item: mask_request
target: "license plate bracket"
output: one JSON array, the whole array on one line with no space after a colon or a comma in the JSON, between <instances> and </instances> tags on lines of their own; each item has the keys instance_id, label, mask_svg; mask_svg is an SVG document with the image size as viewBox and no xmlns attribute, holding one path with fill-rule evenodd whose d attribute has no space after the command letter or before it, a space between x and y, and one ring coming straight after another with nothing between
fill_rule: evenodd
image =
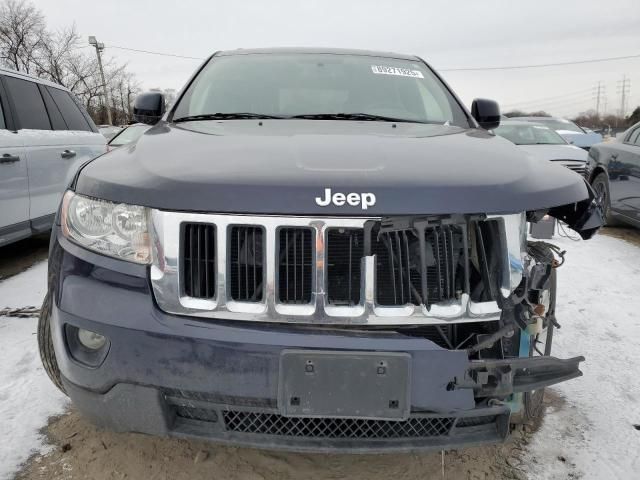
<instances>
[{"instance_id":1,"label":"license plate bracket","mask_svg":"<svg viewBox=\"0 0 640 480\"><path fill-rule=\"evenodd\" d=\"M355 418L394 420L403 420L408 418L410 411L411 358L409 354L400 352L319 351L315 350L284 350L280 358L278 394L278 409L283 416L310 417Z\"/></svg>"}]
</instances>

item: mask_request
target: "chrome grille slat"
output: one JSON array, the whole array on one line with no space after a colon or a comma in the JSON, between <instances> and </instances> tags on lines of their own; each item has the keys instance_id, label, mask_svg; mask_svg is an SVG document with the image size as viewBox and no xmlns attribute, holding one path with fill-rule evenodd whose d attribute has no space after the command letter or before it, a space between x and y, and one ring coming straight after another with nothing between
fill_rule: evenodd
<instances>
[{"instance_id":1,"label":"chrome grille slat","mask_svg":"<svg viewBox=\"0 0 640 480\"><path fill-rule=\"evenodd\" d=\"M230 233L231 237L231 247L228 253L231 270L229 285L230 296L233 300L243 302L260 302L264 295L264 281L263 276L264 254L263 241L264 233L262 227L249 225L236 225L231 227Z\"/></svg>"},{"instance_id":2,"label":"chrome grille slat","mask_svg":"<svg viewBox=\"0 0 640 480\"><path fill-rule=\"evenodd\" d=\"M311 300L311 289L312 259L311 252L312 230L308 228L293 228L287 227L279 229L279 243L278 297L280 302L288 304L308 304Z\"/></svg>"},{"instance_id":3,"label":"chrome grille slat","mask_svg":"<svg viewBox=\"0 0 640 480\"><path fill-rule=\"evenodd\" d=\"M152 210L153 260L151 267L151 281L158 306L165 312L198 317L265 322L358 325L447 324L459 322L498 320L500 312L496 302L472 302L467 289L455 299L444 303L433 301L429 310L422 304L383 305L376 302L376 252L364 250L362 254L356 252L356 242L353 238L346 246L351 281L346 286L347 295L358 293L358 302L332 303L328 297L326 255L328 234L333 229L354 229L364 231L366 221L380 219L329 217L292 217L233 215L172 212ZM211 271L208 283L215 286L215 296L211 298L197 298L185 293L181 282L186 269L180 259L180 233L182 226L188 223L198 223L215 226L216 260L217 268ZM289 258L290 270L295 264L297 285L295 295L300 297L302 271L305 286L311 282L309 303L285 303L278 298L278 263L279 229L288 228L307 228L312 236L310 255L306 253L309 243L296 247L296 259ZM237 265L228 263L228 248L234 248L230 232L236 226L256 227L255 248L252 230L247 230L247 239L251 245L248 250L260 250L258 231L262 231L262 264L248 262L240 272L251 280L249 290L260 289L259 278L263 279L262 294L252 302L229 297L230 273ZM417 260L407 248L404 233L394 238L397 254L402 256L403 295L406 299L425 290ZM449 294L453 293L453 272L450 272ZM310 256L313 261L300 263L300 258ZM411 265L410 281L407 281L407 265ZM359 282L354 273L355 268L360 268ZM436 287L435 283L428 286L429 293ZM465 271L465 283L469 274Z\"/></svg>"},{"instance_id":4,"label":"chrome grille slat","mask_svg":"<svg viewBox=\"0 0 640 480\"><path fill-rule=\"evenodd\" d=\"M215 294L215 284L214 280L215 266L215 226L195 223L185 224L182 235L184 247L182 255L183 273L183 284L185 294L195 298L213 298Z\"/></svg>"},{"instance_id":5,"label":"chrome grille slat","mask_svg":"<svg viewBox=\"0 0 640 480\"><path fill-rule=\"evenodd\" d=\"M352 306L361 303L361 289L362 277L360 268L360 259L363 254L363 229L338 229L330 228L327 233L327 277L326 281L327 293L327 302L335 305Z\"/></svg>"},{"instance_id":6,"label":"chrome grille slat","mask_svg":"<svg viewBox=\"0 0 640 480\"><path fill-rule=\"evenodd\" d=\"M436 258L437 283L438 291L438 300L443 299L442 276L442 262L441 257L440 238L437 227L432 227L433 235L435 242L435 249L434 247Z\"/></svg>"}]
</instances>

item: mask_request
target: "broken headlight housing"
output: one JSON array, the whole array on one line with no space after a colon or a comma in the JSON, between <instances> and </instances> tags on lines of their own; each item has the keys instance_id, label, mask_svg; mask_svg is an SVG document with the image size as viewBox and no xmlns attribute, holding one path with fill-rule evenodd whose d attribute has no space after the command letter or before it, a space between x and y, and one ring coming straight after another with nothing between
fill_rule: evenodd
<instances>
[{"instance_id":1,"label":"broken headlight housing","mask_svg":"<svg viewBox=\"0 0 640 480\"><path fill-rule=\"evenodd\" d=\"M62 230L65 237L69 238L84 247L95 252L124 260L142 264L150 263L150 243L148 229L148 221L149 213L146 207L111 202L87 197L67 190L63 198L61 217Z\"/></svg>"}]
</instances>

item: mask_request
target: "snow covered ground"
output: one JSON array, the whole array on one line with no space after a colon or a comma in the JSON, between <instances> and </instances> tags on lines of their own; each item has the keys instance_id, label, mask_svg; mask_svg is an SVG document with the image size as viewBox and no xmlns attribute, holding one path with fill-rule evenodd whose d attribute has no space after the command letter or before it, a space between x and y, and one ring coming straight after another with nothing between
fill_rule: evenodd
<instances>
[{"instance_id":1,"label":"snow covered ground","mask_svg":"<svg viewBox=\"0 0 640 480\"><path fill-rule=\"evenodd\" d=\"M18 318L0 317L0 480L9 479L19 466L23 462L32 454L46 449L43 436L38 432L46 424L49 417L63 412L67 404L66 397L59 392L49 380L41 365L37 345L36 328L37 318ZM7 307L40 306L46 291L46 262L40 262L24 272L0 283L0 309Z\"/></svg>"},{"instance_id":2,"label":"snow covered ground","mask_svg":"<svg viewBox=\"0 0 640 480\"><path fill-rule=\"evenodd\" d=\"M555 335L553 353L561 358L584 354L586 361L583 365L584 377L556 386L552 390L565 400L547 412L541 429L535 434L522 465L532 480L568 478L603 479L621 479L640 478L640 431L633 426L640 423L640 384L638 378L640 355L640 248L624 241L603 235L587 242L574 242L565 238L553 239L555 243L568 251L566 264L559 270L559 297L557 315L562 327ZM40 364L36 341L36 318L0 318L0 480L8 479L30 454L45 448L39 429L45 425L48 417L63 412L68 403L49 381ZM45 293L46 266L43 262L18 275L0 283L0 307L39 305Z\"/></svg>"},{"instance_id":3,"label":"snow covered ground","mask_svg":"<svg viewBox=\"0 0 640 480\"><path fill-rule=\"evenodd\" d=\"M524 462L528 467L532 479L558 479L573 478L596 479L625 479L640 478L640 431L633 426L640 424L640 266L640 248L624 241L601 235L589 241L573 242L568 239L554 239L554 243L567 250L567 260L558 273L558 295L557 318L562 327L554 336L552 354L559 357L585 356L586 360L582 365L583 377L552 387L566 402L560 410L546 412L543 425L534 437ZM557 461L561 456L567 461Z\"/></svg>"}]
</instances>

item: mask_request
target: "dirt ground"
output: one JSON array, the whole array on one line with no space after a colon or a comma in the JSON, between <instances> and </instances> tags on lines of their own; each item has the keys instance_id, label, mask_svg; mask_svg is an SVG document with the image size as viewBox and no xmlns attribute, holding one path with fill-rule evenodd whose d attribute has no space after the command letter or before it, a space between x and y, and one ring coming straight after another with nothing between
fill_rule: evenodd
<instances>
[{"instance_id":1,"label":"dirt ground","mask_svg":"<svg viewBox=\"0 0 640 480\"><path fill-rule=\"evenodd\" d=\"M53 479L138 480L197 480L201 479L276 480L300 479L309 480L331 479L402 480L440 478L458 480L526 479L526 469L521 457L531 437L535 434L536 426L515 432L505 444L452 451L420 454L384 455L324 455L286 453L222 446L207 442L155 437L137 434L119 434L96 428L72 409L67 414L52 420L44 432L53 448L48 454L32 456L15 480ZM558 409L563 408L564 400L549 390L545 396L545 405ZM560 456L554 461L565 462Z\"/></svg>"},{"instance_id":2,"label":"dirt ground","mask_svg":"<svg viewBox=\"0 0 640 480\"><path fill-rule=\"evenodd\" d=\"M38 262L47 258L48 254L49 238L49 234L43 234L11 244L0 248L0 281L4 280L23 271ZM0 308L4 306L0 304Z\"/></svg>"},{"instance_id":3,"label":"dirt ground","mask_svg":"<svg viewBox=\"0 0 640 480\"><path fill-rule=\"evenodd\" d=\"M602 229L599 233L603 234L624 240L629 242L635 245L640 246L640 229L631 228L623 227L607 227Z\"/></svg>"}]
</instances>

